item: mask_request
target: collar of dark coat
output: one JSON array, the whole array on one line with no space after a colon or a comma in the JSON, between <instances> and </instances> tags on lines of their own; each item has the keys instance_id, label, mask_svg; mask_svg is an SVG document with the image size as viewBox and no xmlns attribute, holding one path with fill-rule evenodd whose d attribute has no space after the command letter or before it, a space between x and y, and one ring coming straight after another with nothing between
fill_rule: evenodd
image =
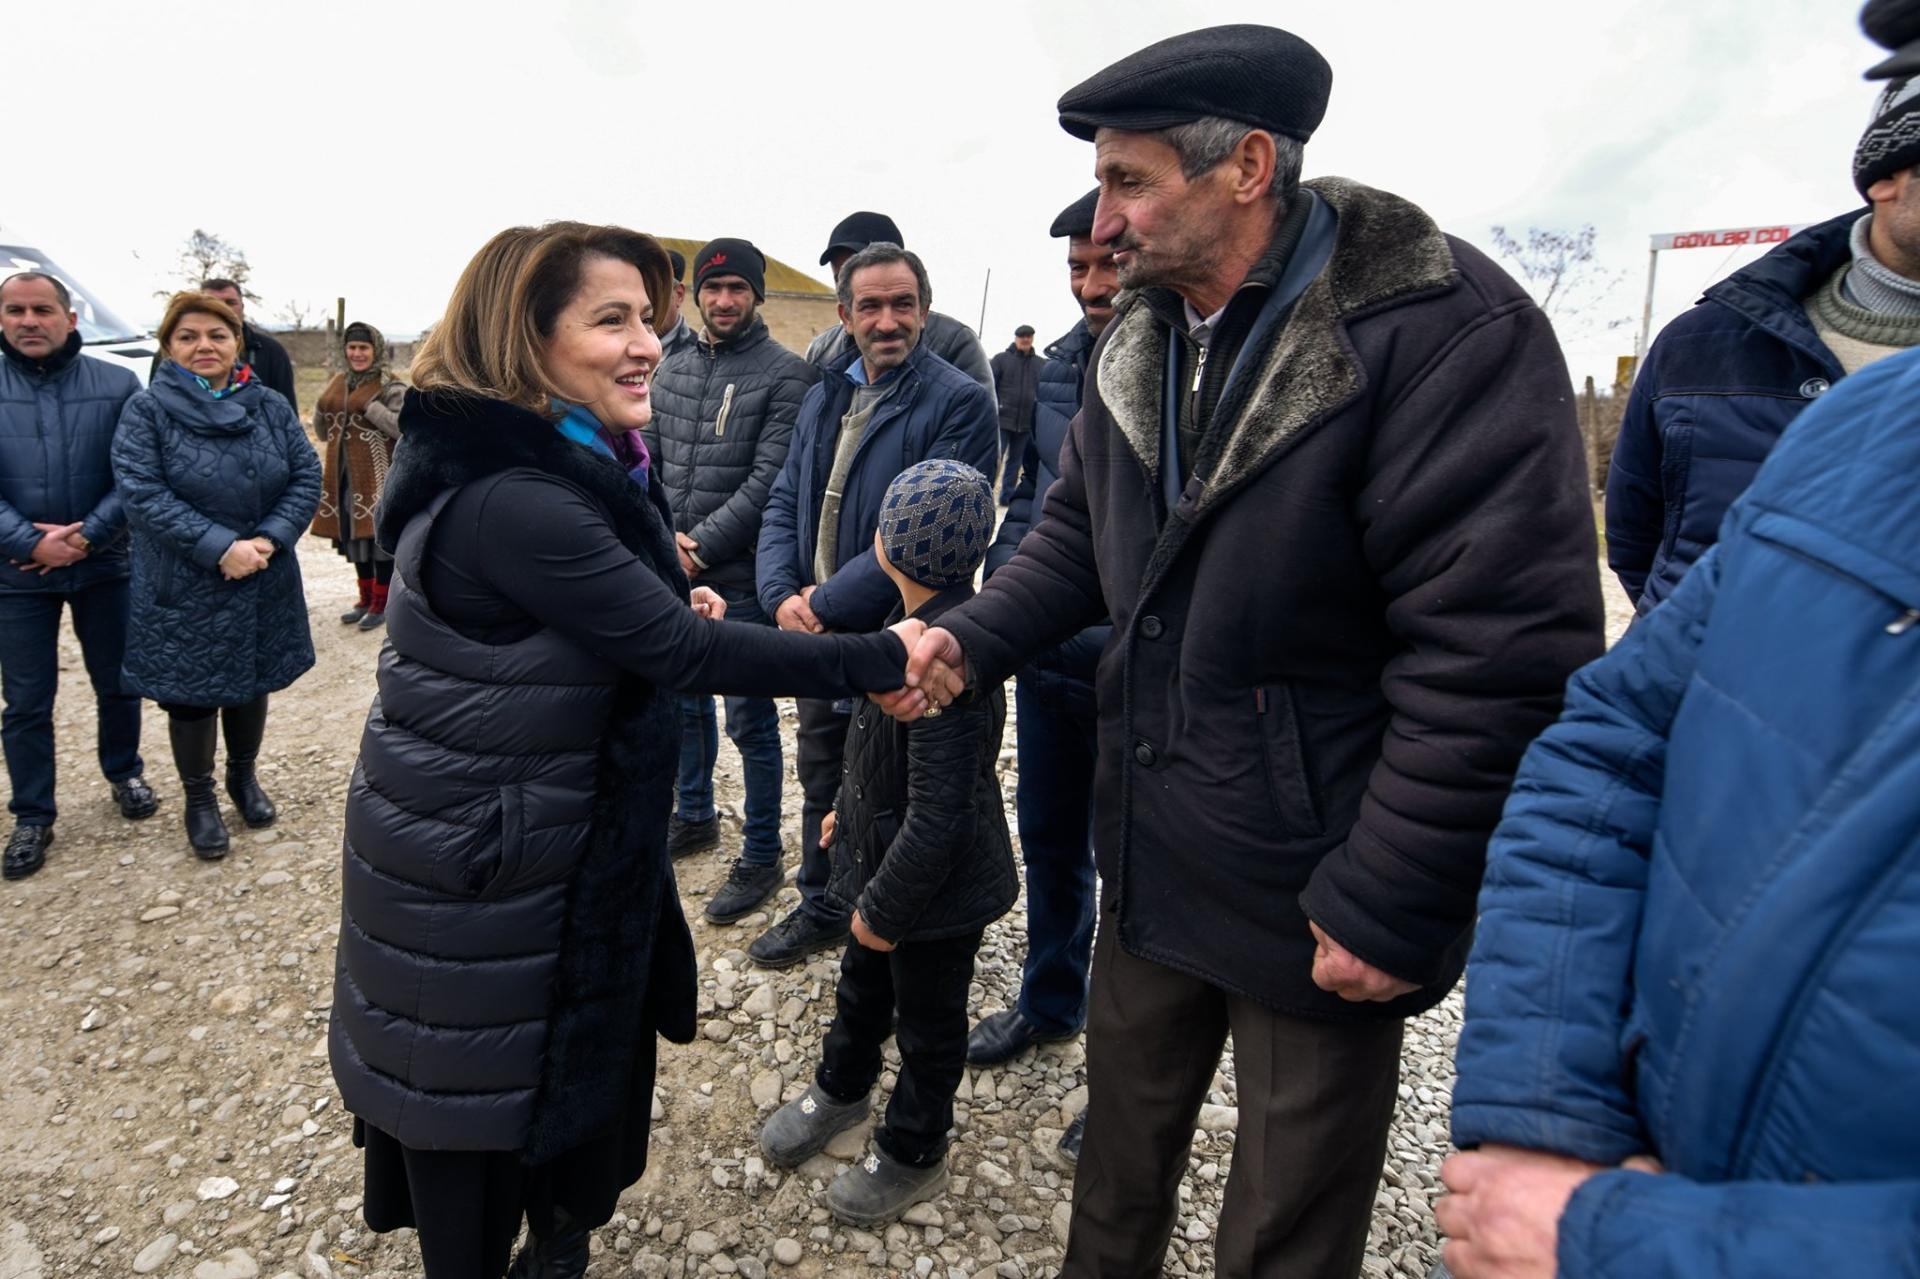
<instances>
[{"instance_id":1,"label":"collar of dark coat","mask_svg":"<svg viewBox=\"0 0 1920 1279\"><path fill-rule=\"evenodd\" d=\"M644 496L616 461L565 439L545 417L504 402L451 391L408 389L400 414L401 439L383 489L376 517L376 540L391 552L409 521L440 493L509 469L528 468L549 473L584 490L606 510L621 544L645 559L685 599L689 588L679 565L658 494L658 475L650 474L651 491Z\"/></svg>"},{"instance_id":2,"label":"collar of dark coat","mask_svg":"<svg viewBox=\"0 0 1920 1279\"><path fill-rule=\"evenodd\" d=\"M721 354L742 352L752 349L768 338L770 331L763 316L757 313L746 331L733 337L710 341L706 336L704 327L694 339L702 352L712 358Z\"/></svg>"},{"instance_id":3,"label":"collar of dark coat","mask_svg":"<svg viewBox=\"0 0 1920 1279\"><path fill-rule=\"evenodd\" d=\"M1047 347L1045 354L1048 360L1082 362L1095 341L1084 316L1072 329Z\"/></svg>"},{"instance_id":4,"label":"collar of dark coat","mask_svg":"<svg viewBox=\"0 0 1920 1279\"><path fill-rule=\"evenodd\" d=\"M83 343L79 332L76 328L70 332L68 337L59 349L42 358L32 358L21 352L0 335L0 355L26 373L44 377L51 376L70 366L81 353Z\"/></svg>"},{"instance_id":5,"label":"collar of dark coat","mask_svg":"<svg viewBox=\"0 0 1920 1279\"><path fill-rule=\"evenodd\" d=\"M1405 199L1343 179L1326 177L1306 184L1331 206L1339 221L1331 262L1301 295L1288 321L1261 362L1238 421L1193 507L1197 516L1263 469L1300 432L1339 409L1359 393L1364 380L1341 330L1346 322L1392 302L1454 286L1459 276L1447 238L1426 213ZM1095 377L1105 407L1154 483L1158 483L1162 422L1160 406L1168 341L1175 325L1185 326L1179 297L1170 290L1147 289L1123 295L1097 357ZM1276 264L1264 258L1247 283L1272 287ZM1257 293L1236 293L1237 300Z\"/></svg>"}]
</instances>

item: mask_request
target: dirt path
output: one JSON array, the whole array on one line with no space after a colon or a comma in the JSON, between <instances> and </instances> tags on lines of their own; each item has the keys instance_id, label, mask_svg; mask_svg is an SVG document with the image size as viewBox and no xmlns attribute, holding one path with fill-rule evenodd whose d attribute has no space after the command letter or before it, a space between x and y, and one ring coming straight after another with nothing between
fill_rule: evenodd
<instances>
[{"instance_id":1,"label":"dirt path","mask_svg":"<svg viewBox=\"0 0 1920 1279\"><path fill-rule=\"evenodd\" d=\"M282 814L270 832L236 830L233 854L217 865L194 861L180 831L181 800L160 712L148 706L144 736L149 777L164 803L148 823L121 822L91 758L93 710L72 634L66 636L58 717L60 840L40 875L0 890L0 963L9 976L0 1005L0 1279L131 1273L230 1279L418 1274L411 1232L373 1237L358 1223L359 1161L329 1076L324 1043L338 911L338 850L345 793L381 639L334 620L353 592L349 568L312 539L300 546L319 664L273 703L261 773ZM722 850L681 863L680 880L700 951L702 1034L691 1046L662 1048L652 1169L595 1241L594 1275L1046 1275L1058 1267L1072 1177L1053 1145L1085 1094L1082 1048L1063 1044L1001 1070L972 1072L962 1086L951 1193L874 1235L835 1226L814 1198L861 1135L785 1178L761 1165L753 1142L760 1116L805 1085L832 1011L832 958L778 975L751 970L742 953L767 916L718 929L697 921L700 905L726 872L725 846L736 843L740 773L729 744L722 752L721 805L732 814ZM1402 1104L1379 1202L1368 1273L1424 1276L1433 1256L1428 1199L1442 1152L1458 997L1410 1026ZM1231 1147L1234 1097L1229 1060L1200 1123L1168 1273L1206 1274ZM976 1013L1007 1005L1019 981L1020 908L990 930L972 991ZM789 775L789 848L797 838L798 793Z\"/></svg>"}]
</instances>

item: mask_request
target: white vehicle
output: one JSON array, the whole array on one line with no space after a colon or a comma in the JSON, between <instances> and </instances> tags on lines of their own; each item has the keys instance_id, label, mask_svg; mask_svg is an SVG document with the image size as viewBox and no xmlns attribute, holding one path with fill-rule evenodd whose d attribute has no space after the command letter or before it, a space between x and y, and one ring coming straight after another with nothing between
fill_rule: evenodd
<instances>
[{"instance_id":1,"label":"white vehicle","mask_svg":"<svg viewBox=\"0 0 1920 1279\"><path fill-rule=\"evenodd\" d=\"M38 248L17 242L5 227L0 227L0 279L20 271L38 271L59 279L70 292L85 353L130 369L145 386L158 348L157 341L138 326L128 322Z\"/></svg>"}]
</instances>

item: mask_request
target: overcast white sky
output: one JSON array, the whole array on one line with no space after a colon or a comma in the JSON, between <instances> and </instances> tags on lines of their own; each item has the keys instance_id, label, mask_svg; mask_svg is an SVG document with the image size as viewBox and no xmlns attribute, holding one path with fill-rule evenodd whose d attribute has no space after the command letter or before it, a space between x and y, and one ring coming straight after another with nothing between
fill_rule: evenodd
<instances>
[{"instance_id":1,"label":"overcast white sky","mask_svg":"<svg viewBox=\"0 0 1920 1279\"><path fill-rule=\"evenodd\" d=\"M114 1L11 0L0 11L9 122L0 226L39 245L129 318L150 321L186 233L201 226L246 249L268 321L291 298L348 311L398 334L432 323L466 258L500 227L564 217L618 222L669 236L746 235L771 255L812 271L831 224L858 207L889 212L930 266L937 308L976 324L988 267L987 346L997 350L1024 321L1050 340L1076 319L1051 218L1091 185L1092 148L1058 130L1053 104L1064 89L1133 49L1181 30L1233 20L1278 23L1316 44L1335 68L1330 112L1307 151L1306 174L1341 174L1416 200L1448 230L1486 248L1489 226L1597 227L1602 255L1623 278L1605 311L1638 321L1650 232L1822 219L1857 205L1849 161L1873 94L1859 74L1879 56L1858 30L1853 0L1463 0L1299 0L1290 4L1184 0L892 5L810 2L665 5L633 0L273 3L211 9ZM1655 328L1750 255L1705 249L1663 254ZM1613 354L1631 351L1633 326L1568 343L1573 373L1611 377Z\"/></svg>"}]
</instances>

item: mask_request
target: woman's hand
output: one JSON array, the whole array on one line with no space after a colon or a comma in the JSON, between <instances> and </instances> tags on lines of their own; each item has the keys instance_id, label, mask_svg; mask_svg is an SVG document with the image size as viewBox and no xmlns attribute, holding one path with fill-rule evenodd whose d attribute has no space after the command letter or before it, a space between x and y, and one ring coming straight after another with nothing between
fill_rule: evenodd
<instances>
[{"instance_id":1,"label":"woman's hand","mask_svg":"<svg viewBox=\"0 0 1920 1279\"><path fill-rule=\"evenodd\" d=\"M727 604L724 598L711 588L702 586L692 588L690 599L691 606L696 615L716 621L723 620L727 611Z\"/></svg>"},{"instance_id":2,"label":"woman's hand","mask_svg":"<svg viewBox=\"0 0 1920 1279\"><path fill-rule=\"evenodd\" d=\"M856 908L851 917L851 931L856 941L864 947L882 953L890 952L895 949L895 943L882 939L869 928Z\"/></svg>"},{"instance_id":3,"label":"woman's hand","mask_svg":"<svg viewBox=\"0 0 1920 1279\"><path fill-rule=\"evenodd\" d=\"M238 581L266 567L268 559L251 540L236 539L221 557L217 564L226 580Z\"/></svg>"},{"instance_id":4,"label":"woman's hand","mask_svg":"<svg viewBox=\"0 0 1920 1279\"><path fill-rule=\"evenodd\" d=\"M250 540L263 557L270 561L276 550L271 540L263 536L256 536Z\"/></svg>"}]
</instances>

